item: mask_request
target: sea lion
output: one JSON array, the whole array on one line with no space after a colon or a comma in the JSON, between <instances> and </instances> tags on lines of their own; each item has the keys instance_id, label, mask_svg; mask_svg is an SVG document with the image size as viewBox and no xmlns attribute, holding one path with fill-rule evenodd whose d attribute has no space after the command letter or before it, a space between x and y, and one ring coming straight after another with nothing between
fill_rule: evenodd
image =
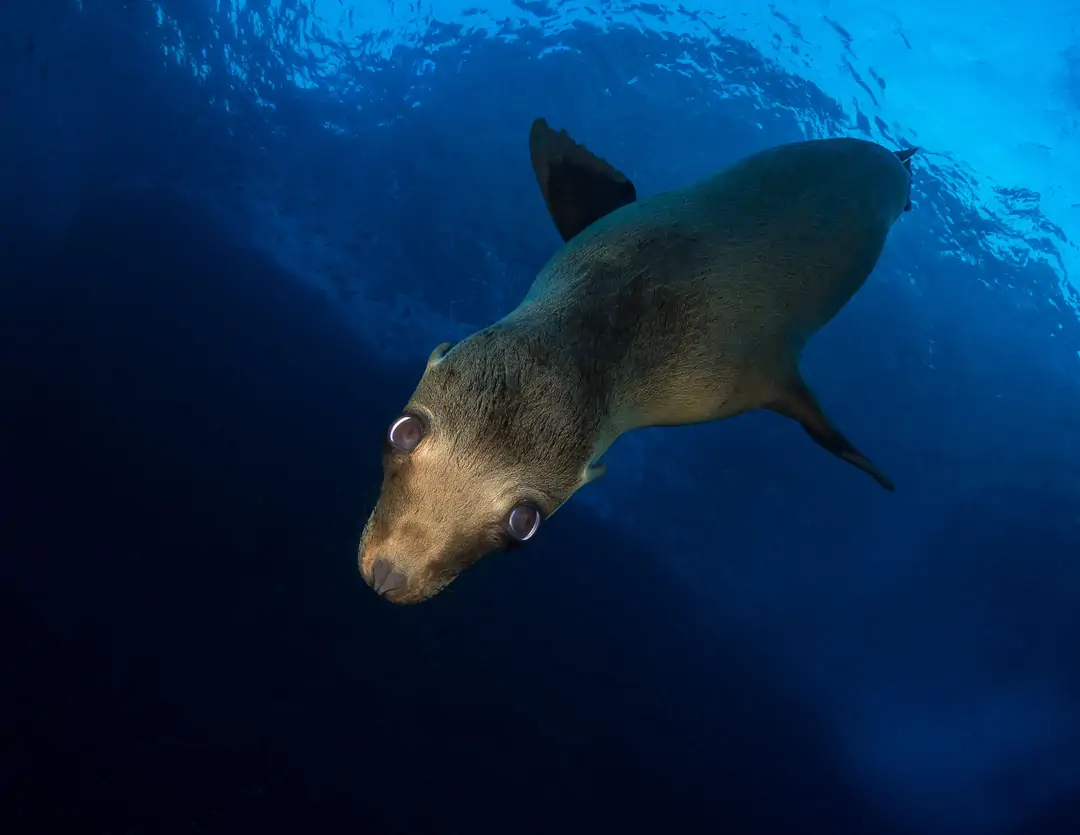
<instances>
[{"instance_id":1,"label":"sea lion","mask_svg":"<svg viewBox=\"0 0 1080 835\"><path fill-rule=\"evenodd\" d=\"M868 141L846 138L799 142L759 152L694 185L638 200L633 182L612 166L539 118L530 131L531 160L544 200L565 245L545 265L520 304L502 319L455 344L436 347L413 395L384 437L382 491L362 534L357 561L364 577L377 592L395 603L416 603L437 594L468 566L489 553L525 542L576 490L605 472L599 459L620 434L643 427L715 421L755 409L770 409L798 421L815 441L892 490L894 485L827 418L799 373L798 358L807 339L836 315L872 272L892 225L909 206L911 148L895 152Z\"/></svg>"}]
</instances>

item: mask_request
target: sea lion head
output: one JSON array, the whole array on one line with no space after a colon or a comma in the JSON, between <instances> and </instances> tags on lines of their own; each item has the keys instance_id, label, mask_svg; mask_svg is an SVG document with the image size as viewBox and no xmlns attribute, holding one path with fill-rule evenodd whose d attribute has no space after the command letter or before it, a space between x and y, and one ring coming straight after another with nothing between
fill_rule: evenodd
<instances>
[{"instance_id":1,"label":"sea lion head","mask_svg":"<svg viewBox=\"0 0 1080 835\"><path fill-rule=\"evenodd\" d=\"M597 418L561 345L509 326L492 326L451 347L447 343L436 348L412 397L388 428L383 441L384 475L379 499L365 526L358 553L359 569L369 585L393 603L418 603L438 594L466 568L488 554L522 545L538 534L546 519L582 485L603 471L588 465L596 450Z\"/></svg>"}]
</instances>

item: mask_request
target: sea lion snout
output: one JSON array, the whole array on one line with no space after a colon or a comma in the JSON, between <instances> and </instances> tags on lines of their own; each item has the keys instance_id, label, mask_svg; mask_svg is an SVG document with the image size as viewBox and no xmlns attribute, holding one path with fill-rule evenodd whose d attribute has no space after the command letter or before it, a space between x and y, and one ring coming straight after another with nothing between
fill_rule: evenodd
<instances>
[{"instance_id":1,"label":"sea lion snout","mask_svg":"<svg viewBox=\"0 0 1080 835\"><path fill-rule=\"evenodd\" d=\"M390 561L383 557L375 557L372 562L370 570L366 577L373 590L381 596L393 597L394 594L400 592L408 586L408 578L402 573L394 570Z\"/></svg>"},{"instance_id":2,"label":"sea lion snout","mask_svg":"<svg viewBox=\"0 0 1080 835\"><path fill-rule=\"evenodd\" d=\"M403 555L382 555L368 554L362 548L358 560L360 572L365 581L379 596L392 603L401 604L422 602L434 596L446 586L458 573L457 569L435 571Z\"/></svg>"},{"instance_id":3,"label":"sea lion snout","mask_svg":"<svg viewBox=\"0 0 1080 835\"><path fill-rule=\"evenodd\" d=\"M417 502L402 495L400 503L395 495L384 498L375 509L364 531L358 553L358 567L366 583L385 600L397 604L418 603L433 597L455 579L462 569L473 561L469 549L455 537L447 535L446 527L431 520L424 521L418 511Z\"/></svg>"},{"instance_id":4,"label":"sea lion snout","mask_svg":"<svg viewBox=\"0 0 1080 835\"><path fill-rule=\"evenodd\" d=\"M496 480L496 489L476 477L470 478L460 468L456 473L432 462L413 468L406 477L392 471L384 483L382 494L366 525L358 552L358 567L366 583L385 600L397 604L419 603L437 595L466 569L486 556L529 541L537 533L546 514L542 504L516 500L517 492L502 489L502 479Z\"/></svg>"},{"instance_id":5,"label":"sea lion snout","mask_svg":"<svg viewBox=\"0 0 1080 835\"><path fill-rule=\"evenodd\" d=\"M555 361L551 341L506 328L477 334L446 352L444 345L436 349L414 393L398 417L392 420L384 438L382 489L361 538L358 559L361 574L372 589L394 604L418 603L435 596L471 566L488 555L525 545L544 527L544 523L572 493L602 470L587 465L597 446L581 425L581 404L569 360Z\"/></svg>"},{"instance_id":6,"label":"sea lion snout","mask_svg":"<svg viewBox=\"0 0 1080 835\"><path fill-rule=\"evenodd\" d=\"M425 438L408 457L388 451L383 487L379 499L365 527L358 552L358 566L366 583L385 600L397 604L419 603L436 595L466 569L487 555L532 538L540 526L546 505L521 500L519 492L497 470L470 463L466 458L449 456L440 448L438 435Z\"/></svg>"}]
</instances>

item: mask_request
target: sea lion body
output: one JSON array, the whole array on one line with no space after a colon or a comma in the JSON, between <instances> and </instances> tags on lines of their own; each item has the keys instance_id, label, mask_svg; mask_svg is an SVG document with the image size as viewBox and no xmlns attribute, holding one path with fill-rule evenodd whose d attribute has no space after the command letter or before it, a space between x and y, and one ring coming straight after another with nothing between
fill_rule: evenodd
<instances>
[{"instance_id":1,"label":"sea lion body","mask_svg":"<svg viewBox=\"0 0 1080 835\"><path fill-rule=\"evenodd\" d=\"M871 274L893 223L909 205L911 151L894 152L862 139L830 139L784 145L756 154L701 182L640 200L624 175L539 119L531 134L532 163L551 215L566 242L541 271L521 303L507 316L450 348L438 347L405 411L424 424L423 441L413 451L386 450L383 491L365 530L360 549L361 571L382 592L390 575L394 602L414 602L432 596L475 559L509 544L501 520L524 501L546 519L579 487L604 472L598 460L618 436L635 428L717 421L755 408L769 408L798 420L815 441L892 489L890 481L828 421L798 371L798 357L808 338L835 316Z\"/></svg>"},{"instance_id":2,"label":"sea lion body","mask_svg":"<svg viewBox=\"0 0 1080 835\"><path fill-rule=\"evenodd\" d=\"M574 344L591 384L611 398L609 419L618 434L640 426L689 424L725 418L779 399L797 371L796 360L808 338L832 319L864 283L882 251L889 229L907 205L910 176L895 154L874 143L852 138L795 143L759 153L704 181L629 204L596 221L566 244L542 270L520 305L502 323L531 323L560 341Z\"/></svg>"}]
</instances>

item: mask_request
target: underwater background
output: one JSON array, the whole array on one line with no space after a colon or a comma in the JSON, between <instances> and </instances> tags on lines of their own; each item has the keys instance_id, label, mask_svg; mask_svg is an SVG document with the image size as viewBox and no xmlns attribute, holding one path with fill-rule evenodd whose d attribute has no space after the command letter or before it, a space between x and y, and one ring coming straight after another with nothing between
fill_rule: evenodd
<instances>
[{"instance_id":1,"label":"underwater background","mask_svg":"<svg viewBox=\"0 0 1080 835\"><path fill-rule=\"evenodd\" d=\"M6 0L0 21L0 833L196 833L856 833L863 835L1073 835L1080 832L1080 13L1073 2L907 2L896 7L853 0L672 3L412 0ZM507 313L560 244L528 165L527 126L542 115L627 173L642 195L680 186L769 145L819 136L860 135L894 148L915 144L913 210L900 219L867 286L808 346L802 368L832 418L898 485L890 495L810 442L796 424L766 412L693 428L647 430L621 439L608 454L609 476L579 493L527 548L485 560L430 603L398 609L375 597L355 567L356 542L379 489L382 433L411 393L430 351Z\"/></svg>"}]
</instances>

